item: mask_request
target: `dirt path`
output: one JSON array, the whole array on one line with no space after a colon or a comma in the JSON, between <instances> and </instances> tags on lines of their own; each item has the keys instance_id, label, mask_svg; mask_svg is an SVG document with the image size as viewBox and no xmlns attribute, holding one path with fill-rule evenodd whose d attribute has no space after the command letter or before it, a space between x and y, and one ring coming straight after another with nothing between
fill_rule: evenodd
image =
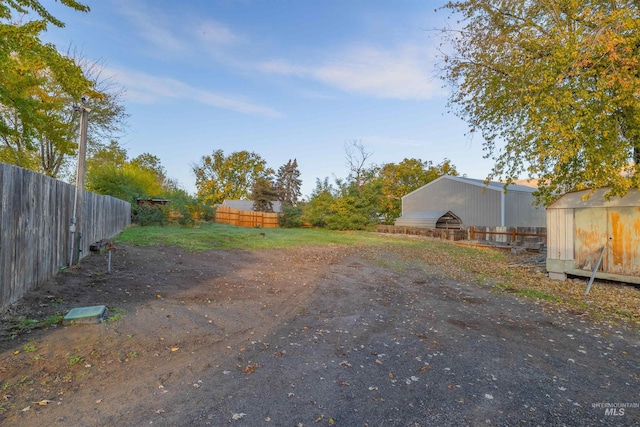
<instances>
[{"instance_id":1,"label":"dirt path","mask_svg":"<svg viewBox=\"0 0 640 427\"><path fill-rule=\"evenodd\" d=\"M433 267L384 263L393 255L380 250L364 251L334 247L309 247L293 250L210 252L191 254L175 248L149 248L121 245L114 255L112 274L106 274L106 256L93 256L30 295L11 314L39 318L77 306L107 304L111 321L98 325L58 326L11 339L5 322L0 347L0 424L10 426L69 425L78 426L181 425L296 426L331 425L350 426L515 425L640 425L640 331L603 325L533 300L493 293L490 287L455 281ZM632 406L607 411L601 404Z\"/></svg>"}]
</instances>

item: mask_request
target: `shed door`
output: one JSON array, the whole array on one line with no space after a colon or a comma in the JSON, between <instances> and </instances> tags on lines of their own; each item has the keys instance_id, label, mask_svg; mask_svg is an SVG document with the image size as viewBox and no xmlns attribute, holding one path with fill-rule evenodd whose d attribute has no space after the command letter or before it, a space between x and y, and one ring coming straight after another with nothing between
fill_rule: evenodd
<instances>
[{"instance_id":1,"label":"shed door","mask_svg":"<svg viewBox=\"0 0 640 427\"><path fill-rule=\"evenodd\" d=\"M607 217L610 237L607 261L606 271L611 273L632 276L640 276L640 207L607 208Z\"/></svg>"},{"instance_id":2,"label":"shed door","mask_svg":"<svg viewBox=\"0 0 640 427\"><path fill-rule=\"evenodd\" d=\"M578 208L574 210L574 250L575 268L578 269L592 271L599 256L602 247L606 245L608 238L606 209L602 208ZM604 258L598 270L604 272Z\"/></svg>"},{"instance_id":3,"label":"shed door","mask_svg":"<svg viewBox=\"0 0 640 427\"><path fill-rule=\"evenodd\" d=\"M575 209L574 219L575 229L574 251L575 255L575 268L584 270L592 271L603 246L607 246L602 262L598 270L603 272L623 275L640 276L640 207L620 207L618 208L591 208Z\"/></svg>"}]
</instances>

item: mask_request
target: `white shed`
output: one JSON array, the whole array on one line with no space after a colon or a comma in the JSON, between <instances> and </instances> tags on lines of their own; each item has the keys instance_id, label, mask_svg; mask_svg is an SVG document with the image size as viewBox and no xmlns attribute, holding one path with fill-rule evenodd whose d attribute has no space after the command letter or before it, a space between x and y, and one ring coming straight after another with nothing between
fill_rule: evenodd
<instances>
[{"instance_id":1,"label":"white shed","mask_svg":"<svg viewBox=\"0 0 640 427\"><path fill-rule=\"evenodd\" d=\"M535 227L544 227L546 223L545 209L534 206L535 199L533 195L535 188L516 184L509 185L505 193L504 183L498 182L490 182L487 186L483 180L445 175L406 195L402 199L402 216L396 220L396 225L402 225L407 220L415 221L423 213L450 213L460 220L461 226L474 226Z\"/></svg>"},{"instance_id":2,"label":"white shed","mask_svg":"<svg viewBox=\"0 0 640 427\"><path fill-rule=\"evenodd\" d=\"M608 189L598 189L587 199L582 198L592 193L592 189L567 193L547 208L547 270L551 278L564 280L567 274L590 277L600 257L601 261L596 273L597 278L633 283L640 283L640 191L632 189L623 197L614 197L607 201L604 196Z\"/></svg>"}]
</instances>

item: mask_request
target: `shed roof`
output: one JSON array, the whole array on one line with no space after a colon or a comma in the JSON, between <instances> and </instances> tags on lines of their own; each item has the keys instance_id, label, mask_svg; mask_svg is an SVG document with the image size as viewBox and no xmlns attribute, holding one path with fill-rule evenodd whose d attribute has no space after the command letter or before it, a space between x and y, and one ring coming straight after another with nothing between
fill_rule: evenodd
<instances>
[{"instance_id":1,"label":"shed roof","mask_svg":"<svg viewBox=\"0 0 640 427\"><path fill-rule=\"evenodd\" d=\"M490 181L487 185L484 180L465 177L447 175L443 175L435 180L430 182L416 190L404 196L406 197L421 189L434 184L441 180L447 179L485 188L489 190L503 192L505 188L505 182ZM519 184L511 184L507 186L507 192L518 192L533 193L537 188Z\"/></svg>"},{"instance_id":2,"label":"shed roof","mask_svg":"<svg viewBox=\"0 0 640 427\"><path fill-rule=\"evenodd\" d=\"M603 197L610 188L600 188L594 190L590 189L566 193L553 203L546 208L549 209L563 209L584 208L589 207L593 208L600 207L617 207L640 206L640 191L636 189L630 189L624 197L612 197L609 201ZM582 199L590 195L588 199Z\"/></svg>"}]
</instances>

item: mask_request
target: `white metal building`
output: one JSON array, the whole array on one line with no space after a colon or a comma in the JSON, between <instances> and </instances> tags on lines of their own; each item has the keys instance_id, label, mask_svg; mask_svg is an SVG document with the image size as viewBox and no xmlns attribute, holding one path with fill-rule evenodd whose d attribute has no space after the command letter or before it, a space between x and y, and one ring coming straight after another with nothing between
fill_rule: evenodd
<instances>
[{"instance_id":1,"label":"white metal building","mask_svg":"<svg viewBox=\"0 0 640 427\"><path fill-rule=\"evenodd\" d=\"M226 206L231 208L240 210L245 211L254 211L253 206L254 202L251 200L236 200L231 199L227 200L224 200L221 206ZM279 201L273 201L272 204L273 212L278 213L282 212L282 203Z\"/></svg>"},{"instance_id":2,"label":"white metal building","mask_svg":"<svg viewBox=\"0 0 640 427\"><path fill-rule=\"evenodd\" d=\"M608 189L596 189L589 199L582 200L593 190L586 190L567 193L547 208L547 243L548 247L547 258L547 270L551 278L564 280L567 274L590 277L600 257L601 261L596 274L597 278L633 283L640 283L640 191L632 188L625 197L614 197L608 201L603 198Z\"/></svg>"},{"instance_id":3,"label":"white metal building","mask_svg":"<svg viewBox=\"0 0 640 427\"><path fill-rule=\"evenodd\" d=\"M462 227L473 226L536 227L544 227L546 223L545 209L534 206L534 194L535 188L516 184L509 185L505 193L504 183L498 182L491 182L487 185L482 180L445 175L406 195L402 199L402 216L396 220L395 225L406 226L423 227L426 220L437 214L451 214L460 221Z\"/></svg>"}]
</instances>

